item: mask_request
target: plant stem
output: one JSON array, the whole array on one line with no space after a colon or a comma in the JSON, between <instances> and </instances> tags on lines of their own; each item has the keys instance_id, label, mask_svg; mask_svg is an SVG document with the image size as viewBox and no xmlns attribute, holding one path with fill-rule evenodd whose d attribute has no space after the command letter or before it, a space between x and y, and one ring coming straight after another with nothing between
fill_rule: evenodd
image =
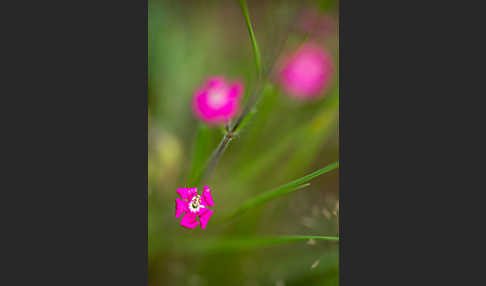
<instances>
[{"instance_id":1,"label":"plant stem","mask_svg":"<svg viewBox=\"0 0 486 286\"><path fill-rule=\"evenodd\" d=\"M247 7L246 0L239 0L240 5L245 18L254 52L255 61L257 69L257 82L256 82L251 96L240 115L236 119L232 125L228 124L225 126L226 132L220 143L209 159L205 168L201 171L198 183L203 181L208 178L208 177L223 154L231 140L237 135L238 129L243 121L254 106L258 103L259 97L263 90L266 79L274 70L276 59L280 52L275 53L272 59L273 63L269 64L270 68L263 72L261 65L261 57L259 49L253 30L249 16Z\"/></svg>"},{"instance_id":2,"label":"plant stem","mask_svg":"<svg viewBox=\"0 0 486 286\"><path fill-rule=\"evenodd\" d=\"M248 12L248 10L246 0L239 0L240 5L247 25L254 53L255 61L257 72L258 77L262 77L261 56L260 51L255 36L250 19Z\"/></svg>"},{"instance_id":3,"label":"plant stem","mask_svg":"<svg viewBox=\"0 0 486 286\"><path fill-rule=\"evenodd\" d=\"M203 182L212 171L223 154L232 138L231 133L226 133L223 137L221 141L216 149L212 154L207 164L205 169L201 175L200 179L197 181L202 182Z\"/></svg>"},{"instance_id":4,"label":"plant stem","mask_svg":"<svg viewBox=\"0 0 486 286\"><path fill-rule=\"evenodd\" d=\"M247 103L244 108L240 116L236 120L232 126L228 124L225 128L226 129L226 133L223 137L218 146L209 159L206 168L202 171L201 176L199 181L201 182L208 178L209 174L210 174L221 157L225 151L228 145L237 133L239 127L248 113L250 112L254 105L256 105L258 101L258 96L263 88L263 80L260 80L257 84L254 91L253 95Z\"/></svg>"}]
</instances>

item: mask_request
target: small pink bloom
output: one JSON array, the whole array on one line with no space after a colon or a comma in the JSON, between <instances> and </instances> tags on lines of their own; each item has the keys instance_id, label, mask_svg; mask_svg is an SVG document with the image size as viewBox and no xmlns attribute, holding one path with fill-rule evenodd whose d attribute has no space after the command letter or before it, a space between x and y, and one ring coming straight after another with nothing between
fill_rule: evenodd
<instances>
[{"instance_id":1,"label":"small pink bloom","mask_svg":"<svg viewBox=\"0 0 486 286\"><path fill-rule=\"evenodd\" d=\"M307 43L280 63L281 68L278 75L279 81L287 93L301 99L309 99L323 94L329 86L333 70L332 58L330 54L315 44Z\"/></svg>"},{"instance_id":2,"label":"small pink bloom","mask_svg":"<svg viewBox=\"0 0 486 286\"><path fill-rule=\"evenodd\" d=\"M205 228L210 218L213 213L207 206L213 206L214 204L210 191L209 187L205 185L202 195L197 195L197 188L179 188L177 191L181 198L176 198L176 210L175 215L178 219L182 215L184 215L180 223L183 227L190 228L194 228L200 224L202 229L206 229ZM197 219L199 216L199 222Z\"/></svg>"},{"instance_id":3,"label":"small pink bloom","mask_svg":"<svg viewBox=\"0 0 486 286\"><path fill-rule=\"evenodd\" d=\"M239 102L244 88L242 82L227 83L222 76L210 77L201 87L200 87L195 91L192 103L193 111L197 118L209 124L223 124L227 123L237 114L239 107Z\"/></svg>"}]
</instances>

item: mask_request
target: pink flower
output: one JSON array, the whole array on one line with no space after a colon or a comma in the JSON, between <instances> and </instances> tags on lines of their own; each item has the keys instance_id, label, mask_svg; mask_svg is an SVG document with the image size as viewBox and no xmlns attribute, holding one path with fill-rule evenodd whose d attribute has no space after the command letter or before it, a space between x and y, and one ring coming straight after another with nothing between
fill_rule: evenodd
<instances>
[{"instance_id":1,"label":"pink flower","mask_svg":"<svg viewBox=\"0 0 486 286\"><path fill-rule=\"evenodd\" d=\"M197 118L209 124L222 124L227 123L238 113L240 98L243 92L243 84L239 82L231 83L227 83L222 76L210 77L201 87L200 87L195 91L192 103L193 111Z\"/></svg>"},{"instance_id":2,"label":"pink flower","mask_svg":"<svg viewBox=\"0 0 486 286\"><path fill-rule=\"evenodd\" d=\"M202 195L197 195L197 188L178 188L177 193L180 195L181 199L177 198L176 201L176 210L175 215L178 219L181 215L185 214L182 219L180 223L183 227L190 228L194 228L201 223L201 228L204 229L213 213L207 206L213 206L214 204L210 191L209 187L205 185ZM197 219L199 215L199 222Z\"/></svg>"},{"instance_id":3,"label":"pink flower","mask_svg":"<svg viewBox=\"0 0 486 286\"><path fill-rule=\"evenodd\" d=\"M309 43L304 45L290 56L281 60L278 79L286 92L298 98L303 99L313 98L324 93L329 86L333 70L332 58L329 53L318 46L314 44Z\"/></svg>"}]
</instances>

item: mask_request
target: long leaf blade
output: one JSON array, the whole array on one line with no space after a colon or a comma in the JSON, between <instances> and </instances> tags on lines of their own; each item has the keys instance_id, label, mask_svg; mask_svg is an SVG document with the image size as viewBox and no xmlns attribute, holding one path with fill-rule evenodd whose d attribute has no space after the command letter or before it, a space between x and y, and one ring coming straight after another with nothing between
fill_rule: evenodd
<instances>
[{"instance_id":1,"label":"long leaf blade","mask_svg":"<svg viewBox=\"0 0 486 286\"><path fill-rule=\"evenodd\" d=\"M306 187L311 185L307 182L316 177L331 171L339 167L339 160L322 168L316 171L305 176L278 187L274 189L263 193L247 201L234 211L234 213L227 218L233 218L239 215L252 208L254 208L268 201L276 198L291 192L299 190Z\"/></svg>"},{"instance_id":2,"label":"long leaf blade","mask_svg":"<svg viewBox=\"0 0 486 286\"><path fill-rule=\"evenodd\" d=\"M256 67L258 76L260 77L262 75L261 58L260 50L254 33L251 21L249 15L246 0L240 0L239 2L245 19L250 37L251 43L253 48Z\"/></svg>"},{"instance_id":3,"label":"long leaf blade","mask_svg":"<svg viewBox=\"0 0 486 286\"><path fill-rule=\"evenodd\" d=\"M288 236L275 236L253 237L231 237L219 239L209 238L201 238L196 241L190 240L178 243L178 246L187 251L215 252L216 251L239 251L257 248L281 245L283 244L296 242L309 240L311 239L316 240L339 241L339 237L333 236L302 235L301 235L292 235Z\"/></svg>"}]
</instances>

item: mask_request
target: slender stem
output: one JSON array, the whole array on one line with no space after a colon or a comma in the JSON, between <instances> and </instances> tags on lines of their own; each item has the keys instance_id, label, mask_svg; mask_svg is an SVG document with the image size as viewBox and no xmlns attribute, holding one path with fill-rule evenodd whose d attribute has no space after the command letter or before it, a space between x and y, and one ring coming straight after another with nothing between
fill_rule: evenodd
<instances>
[{"instance_id":1,"label":"slender stem","mask_svg":"<svg viewBox=\"0 0 486 286\"><path fill-rule=\"evenodd\" d=\"M252 96L250 98L243 109L243 110L241 114L235 121L235 122L230 129L231 132L235 132L239 129L238 128L244 119L251 110L258 102L259 98L259 93L260 95L263 90L264 86L264 81L265 80L261 79L255 85Z\"/></svg>"},{"instance_id":2,"label":"slender stem","mask_svg":"<svg viewBox=\"0 0 486 286\"><path fill-rule=\"evenodd\" d=\"M274 55L273 62L270 66L271 68L263 72L261 65L261 57L259 49L253 30L249 16L247 7L246 0L239 0L246 22L250 36L251 41L253 48L256 66L257 68L257 81L253 90L252 95L241 113L231 126L230 124L225 126L226 132L217 148L212 154L206 166L201 173L199 182L203 182L208 177L223 154L231 140L236 136L238 129L245 118L255 105L258 103L259 97L263 89L266 78L272 73L275 66L276 59L279 54L279 51Z\"/></svg>"},{"instance_id":3,"label":"slender stem","mask_svg":"<svg viewBox=\"0 0 486 286\"><path fill-rule=\"evenodd\" d=\"M232 138L231 133L228 133L223 136L223 138L220 143L216 149L212 154L207 164L205 169L201 175L199 182L204 182L207 177L212 171L223 154Z\"/></svg>"},{"instance_id":4,"label":"slender stem","mask_svg":"<svg viewBox=\"0 0 486 286\"><path fill-rule=\"evenodd\" d=\"M247 25L250 36L251 41L254 53L255 61L257 72L258 77L262 77L261 56L260 52L252 26L248 12L246 0L239 0L240 5Z\"/></svg>"}]
</instances>

